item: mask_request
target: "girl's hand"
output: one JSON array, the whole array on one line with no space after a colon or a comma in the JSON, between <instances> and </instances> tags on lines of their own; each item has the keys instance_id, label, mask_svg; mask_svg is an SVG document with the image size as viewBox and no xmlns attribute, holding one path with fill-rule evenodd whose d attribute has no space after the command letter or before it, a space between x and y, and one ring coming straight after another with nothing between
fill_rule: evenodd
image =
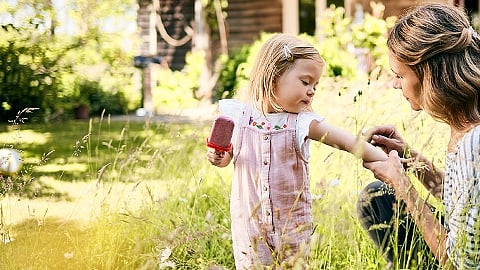
<instances>
[{"instance_id":1,"label":"girl's hand","mask_svg":"<svg viewBox=\"0 0 480 270\"><path fill-rule=\"evenodd\" d=\"M399 158L398 154L396 150L392 150L389 154L388 159L384 161L364 162L363 165L366 168L372 171L375 177L376 178L392 186L396 190L401 189L405 186L403 182L405 178L405 172L403 164L404 163L408 162L408 160Z\"/></svg>"},{"instance_id":2,"label":"girl's hand","mask_svg":"<svg viewBox=\"0 0 480 270\"><path fill-rule=\"evenodd\" d=\"M404 157L405 154L406 144L403 139L392 125L385 125L383 126L378 126L373 128L369 130L364 134L366 134L365 139L372 144L379 147L383 149L384 152L388 154L393 150L396 150L401 157Z\"/></svg>"},{"instance_id":3,"label":"girl's hand","mask_svg":"<svg viewBox=\"0 0 480 270\"><path fill-rule=\"evenodd\" d=\"M219 166L222 162L225 156L226 152L222 151L218 151L213 148L209 147L208 147L206 155L207 157L207 159L212 165Z\"/></svg>"}]
</instances>

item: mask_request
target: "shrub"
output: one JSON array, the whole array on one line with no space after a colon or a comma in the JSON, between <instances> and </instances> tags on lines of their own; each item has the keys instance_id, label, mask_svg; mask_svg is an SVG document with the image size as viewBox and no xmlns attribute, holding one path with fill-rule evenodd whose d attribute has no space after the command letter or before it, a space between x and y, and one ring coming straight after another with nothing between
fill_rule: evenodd
<instances>
[{"instance_id":1,"label":"shrub","mask_svg":"<svg viewBox=\"0 0 480 270\"><path fill-rule=\"evenodd\" d=\"M228 57L224 56L220 59L222 68L219 72L219 77L218 82L215 87L213 91L213 102L225 98L232 98L235 93L235 89L239 89L237 83L243 80L246 80L246 77L241 73L239 68L242 64L246 62L248 57L250 53L250 45L245 45L236 53L234 53L232 57Z\"/></svg>"},{"instance_id":2,"label":"shrub","mask_svg":"<svg viewBox=\"0 0 480 270\"><path fill-rule=\"evenodd\" d=\"M186 65L184 69L180 71L174 71L165 67L161 67L155 70L154 74L155 86L152 90L153 102L156 112L181 110L195 107L198 105L198 101L195 97L195 93L199 88L199 79L203 65L204 67L204 52L197 52L195 53L189 52L186 57Z\"/></svg>"},{"instance_id":3,"label":"shrub","mask_svg":"<svg viewBox=\"0 0 480 270\"><path fill-rule=\"evenodd\" d=\"M42 120L47 118L58 109L58 91L59 83L58 81L59 67L57 66L59 54L44 35L40 35L29 27L19 27L17 28L12 25L8 25L0 28L0 34L2 38L0 41L0 82L0 98L1 102L0 111L0 121L3 122L14 119L17 113L27 107L34 108L41 108L31 120Z\"/></svg>"}]
</instances>

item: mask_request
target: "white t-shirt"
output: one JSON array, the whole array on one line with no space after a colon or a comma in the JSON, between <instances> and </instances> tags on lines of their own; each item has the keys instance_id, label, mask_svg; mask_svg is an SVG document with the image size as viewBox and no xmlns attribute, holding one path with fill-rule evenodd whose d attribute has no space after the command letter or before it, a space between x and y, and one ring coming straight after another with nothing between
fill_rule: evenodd
<instances>
[{"instance_id":1,"label":"white t-shirt","mask_svg":"<svg viewBox=\"0 0 480 270\"><path fill-rule=\"evenodd\" d=\"M300 112L297 117L296 130L296 134L297 144L304 158L308 159L310 155L307 140L306 141L309 131L309 127L312 120L315 120L320 122L324 120L324 117L318 115L312 112ZM271 113L264 116L261 112L256 109L252 108L251 111L252 116L250 120L250 124L256 126L260 129L280 129L284 128L287 121L288 113ZM244 111L246 111L249 105L233 99L225 99L219 101L219 111L224 114L232 118L235 124L232 140L233 145L235 146L238 135L241 116Z\"/></svg>"}]
</instances>

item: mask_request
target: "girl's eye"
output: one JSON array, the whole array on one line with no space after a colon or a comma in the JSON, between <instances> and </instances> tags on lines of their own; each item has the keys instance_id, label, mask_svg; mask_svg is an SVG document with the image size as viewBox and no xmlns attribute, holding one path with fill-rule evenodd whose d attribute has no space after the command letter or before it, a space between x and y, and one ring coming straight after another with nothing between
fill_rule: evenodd
<instances>
[{"instance_id":1,"label":"girl's eye","mask_svg":"<svg viewBox=\"0 0 480 270\"><path fill-rule=\"evenodd\" d=\"M306 85L310 84L309 83L303 80L301 80L302 84L306 86Z\"/></svg>"}]
</instances>

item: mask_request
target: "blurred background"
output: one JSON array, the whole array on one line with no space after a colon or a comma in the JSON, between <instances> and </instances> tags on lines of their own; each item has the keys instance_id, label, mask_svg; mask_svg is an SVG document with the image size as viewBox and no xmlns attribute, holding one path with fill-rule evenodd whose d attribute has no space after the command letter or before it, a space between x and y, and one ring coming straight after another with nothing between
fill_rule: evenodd
<instances>
[{"instance_id":1,"label":"blurred background","mask_svg":"<svg viewBox=\"0 0 480 270\"><path fill-rule=\"evenodd\" d=\"M248 75L251 59L267 33L284 32L303 35L316 44L329 65L327 76L352 80L360 73L369 73L377 67L385 67L384 40L390 24L408 7L420 1L411 0L370 2L366 0L260 0L254 1L232 0L168 0L162 1L140 0L28 0L5 0L0 3L0 81L0 120L4 122L14 119L20 111L30 107L37 110L31 121L59 121L75 118L84 119L102 115L119 115L134 114L141 116L168 113L180 113L189 109L214 104L218 99L232 97L241 89ZM477 26L478 1L454 0L454 4L465 7Z\"/></svg>"}]
</instances>

